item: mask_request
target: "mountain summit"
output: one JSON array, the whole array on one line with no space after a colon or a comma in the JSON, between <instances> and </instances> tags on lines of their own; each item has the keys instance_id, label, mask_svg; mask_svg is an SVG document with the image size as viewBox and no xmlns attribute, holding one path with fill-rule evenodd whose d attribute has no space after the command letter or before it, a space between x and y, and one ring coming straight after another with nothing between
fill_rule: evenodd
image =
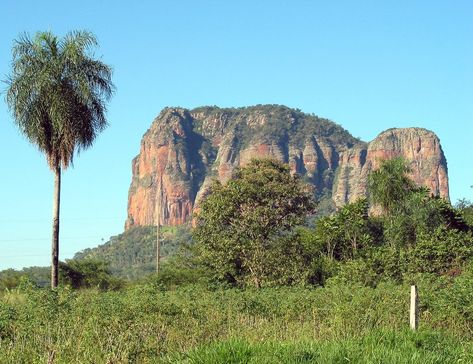
<instances>
[{"instance_id":1,"label":"mountain summit","mask_svg":"<svg viewBox=\"0 0 473 364\"><path fill-rule=\"evenodd\" d=\"M367 194L368 175L384 159L402 156L410 162L413 180L418 184L428 187L431 193L449 199L447 165L438 137L433 132L420 128L390 129L381 133L372 141L367 143L355 138L339 125L320 117L303 113L299 110L277 105L258 105L242 108L201 107L191 110L180 108L164 108L143 137L139 154L132 162L133 177L129 191L127 229L133 226L155 225L157 215L162 225L178 225L189 221L194 208L205 194L212 180L216 178L224 182L230 178L234 169L246 163L253 158L271 157L289 164L292 171L301 175L304 180L313 185L322 212L330 212L343 205Z\"/></svg>"}]
</instances>

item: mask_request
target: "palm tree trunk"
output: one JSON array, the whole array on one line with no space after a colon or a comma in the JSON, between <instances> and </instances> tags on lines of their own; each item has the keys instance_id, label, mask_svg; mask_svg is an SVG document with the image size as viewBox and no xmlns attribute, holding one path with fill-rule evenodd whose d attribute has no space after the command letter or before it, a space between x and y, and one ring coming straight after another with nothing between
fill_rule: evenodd
<instances>
[{"instance_id":1,"label":"palm tree trunk","mask_svg":"<svg viewBox=\"0 0 473 364\"><path fill-rule=\"evenodd\" d=\"M52 253L51 276L51 288L53 289L57 287L58 283L58 274L59 240L59 227L60 205L61 174L61 166L56 166L54 173L54 183L53 206L53 214L52 237Z\"/></svg>"}]
</instances>

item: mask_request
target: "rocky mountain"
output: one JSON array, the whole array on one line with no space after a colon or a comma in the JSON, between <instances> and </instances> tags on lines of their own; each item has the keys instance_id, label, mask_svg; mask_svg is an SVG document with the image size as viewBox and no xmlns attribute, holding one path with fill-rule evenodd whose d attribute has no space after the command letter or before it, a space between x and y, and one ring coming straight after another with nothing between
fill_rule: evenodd
<instances>
[{"instance_id":1,"label":"rocky mountain","mask_svg":"<svg viewBox=\"0 0 473 364\"><path fill-rule=\"evenodd\" d=\"M447 164L438 138L433 132L419 128L391 129L383 132L368 144L356 138L340 126L326 119L304 113L299 110L277 105L260 105L243 108L202 107L191 110L180 108L165 108L154 121L143 137L139 154L132 162L133 176L129 192L127 229L136 226L155 225L157 216L163 225L178 225L190 220L193 210L205 194L212 179L217 178L224 182L230 178L234 169L243 165L253 158L271 157L290 164L293 172L300 174L307 182L314 185L316 197L320 200L319 208L327 213L366 194L369 173L379 165L381 159L403 156L411 163L413 181L429 188L432 193L448 199L448 187Z\"/></svg>"}]
</instances>

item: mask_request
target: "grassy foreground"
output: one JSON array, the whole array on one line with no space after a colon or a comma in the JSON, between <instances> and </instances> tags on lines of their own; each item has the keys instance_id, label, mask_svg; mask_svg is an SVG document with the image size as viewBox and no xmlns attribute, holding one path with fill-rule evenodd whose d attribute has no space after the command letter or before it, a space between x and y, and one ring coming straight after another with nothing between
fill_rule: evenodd
<instances>
[{"instance_id":1,"label":"grassy foreground","mask_svg":"<svg viewBox=\"0 0 473 364\"><path fill-rule=\"evenodd\" d=\"M423 331L415 333L405 330L399 332L389 331L375 331L365 336L354 337L337 341L301 342L289 342L249 343L240 339L236 339L220 343L216 343L201 347L190 352L169 358L168 362L221 364L226 363L350 363L388 363L396 364L403 363L416 364L445 363L468 363L473 361L473 352L469 344L454 340L434 331Z\"/></svg>"},{"instance_id":2,"label":"grassy foreground","mask_svg":"<svg viewBox=\"0 0 473 364\"><path fill-rule=\"evenodd\" d=\"M424 279L419 282L421 302L421 328L416 334L407 330L409 293L408 285L383 284L375 288L337 284L322 288L279 288L256 290L217 289L213 290L198 286L190 286L169 290L152 283L136 285L116 292L100 292L96 290L84 290L76 291L66 288L53 291L35 288L25 285L17 290L3 294L0 300L0 363L45 363L49 360L54 363L325 363L473 363L473 296L470 279L447 281Z\"/></svg>"}]
</instances>

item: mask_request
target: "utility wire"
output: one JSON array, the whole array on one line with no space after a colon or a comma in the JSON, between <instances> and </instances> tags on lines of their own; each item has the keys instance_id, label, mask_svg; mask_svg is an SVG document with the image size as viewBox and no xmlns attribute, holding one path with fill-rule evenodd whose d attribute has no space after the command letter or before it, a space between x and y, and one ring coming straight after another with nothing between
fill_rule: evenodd
<instances>
[{"instance_id":1,"label":"utility wire","mask_svg":"<svg viewBox=\"0 0 473 364\"><path fill-rule=\"evenodd\" d=\"M37 241L50 240L51 238L52 237L48 237L44 238L26 238L6 239L4 240L2 239L1 238L0 243L8 242L12 242L31 241ZM97 236L88 236L86 237L60 237L60 240L64 240L79 239L102 239Z\"/></svg>"},{"instance_id":2,"label":"utility wire","mask_svg":"<svg viewBox=\"0 0 473 364\"><path fill-rule=\"evenodd\" d=\"M52 255L50 254L29 254L27 255L12 255L0 256L0 258L14 258L31 257L48 257ZM64 253L60 253L60 255L69 255L77 253L78 252L68 252Z\"/></svg>"},{"instance_id":3,"label":"utility wire","mask_svg":"<svg viewBox=\"0 0 473 364\"><path fill-rule=\"evenodd\" d=\"M73 221L88 221L107 220L124 220L124 218L122 217L101 217L99 218L64 218L62 219L66 222ZM4 220L0 218L0 223L21 223L42 222L49 222L50 220L49 218L39 219L33 219L17 220L19 219L9 220L11 219Z\"/></svg>"}]
</instances>

